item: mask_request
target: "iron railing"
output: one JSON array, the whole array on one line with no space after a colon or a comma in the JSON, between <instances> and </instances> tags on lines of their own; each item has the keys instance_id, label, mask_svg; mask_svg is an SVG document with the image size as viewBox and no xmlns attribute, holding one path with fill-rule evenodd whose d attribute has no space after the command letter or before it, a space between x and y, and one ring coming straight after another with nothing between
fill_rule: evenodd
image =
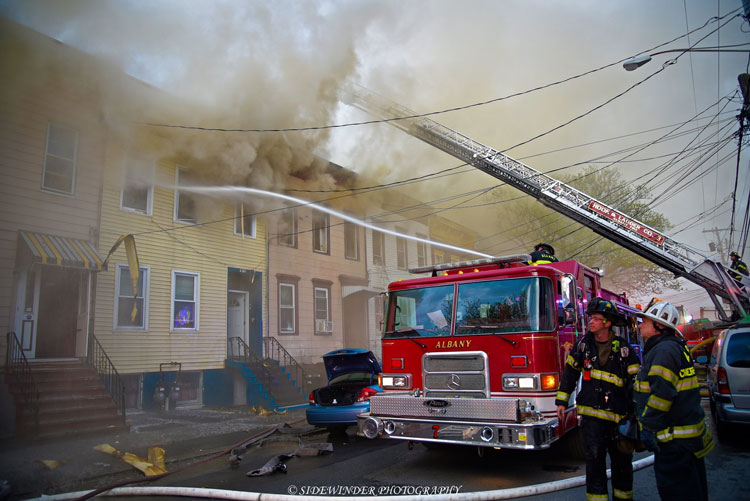
<instances>
[{"instance_id":1,"label":"iron railing","mask_svg":"<svg viewBox=\"0 0 750 501\"><path fill-rule=\"evenodd\" d=\"M250 366L254 376L256 376L263 387L269 389L272 379L271 374L265 364L263 359L253 350L247 345L241 337L231 337L229 340L229 352L228 357L230 360L242 362Z\"/></svg>"},{"instance_id":2,"label":"iron railing","mask_svg":"<svg viewBox=\"0 0 750 501\"><path fill-rule=\"evenodd\" d=\"M17 338L14 332L7 332L7 339L6 364L6 371L13 376L18 387L21 392L25 407L31 411L34 429L37 429L39 424L39 391L32 374L28 361L24 355L22 347Z\"/></svg>"},{"instance_id":3,"label":"iron railing","mask_svg":"<svg viewBox=\"0 0 750 501\"><path fill-rule=\"evenodd\" d=\"M288 371L299 386L305 391L312 383L308 379L306 372L302 367L274 336L268 336L263 338L264 357L275 360Z\"/></svg>"},{"instance_id":4,"label":"iron railing","mask_svg":"<svg viewBox=\"0 0 750 501\"><path fill-rule=\"evenodd\" d=\"M92 366L98 374L108 393L117 407L120 415L125 419L125 386L122 379L111 360L93 333L90 333L88 337L88 347L86 357L86 362Z\"/></svg>"}]
</instances>

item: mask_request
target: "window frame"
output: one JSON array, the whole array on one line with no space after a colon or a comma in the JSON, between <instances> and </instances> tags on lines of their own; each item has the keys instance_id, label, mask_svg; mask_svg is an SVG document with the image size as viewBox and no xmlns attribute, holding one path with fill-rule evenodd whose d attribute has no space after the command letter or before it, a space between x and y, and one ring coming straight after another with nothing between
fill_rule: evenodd
<instances>
[{"instance_id":1,"label":"window frame","mask_svg":"<svg viewBox=\"0 0 750 501\"><path fill-rule=\"evenodd\" d=\"M278 233L277 241L279 245L292 248L297 248L298 244L297 234L298 232L298 221L296 208L288 208L281 212L279 220L277 224L277 235ZM284 222L287 217L291 217L291 229L284 229L284 233L283 236L281 227L284 225ZM287 243L283 240L287 238L291 239L291 243Z\"/></svg>"},{"instance_id":2,"label":"window frame","mask_svg":"<svg viewBox=\"0 0 750 501\"><path fill-rule=\"evenodd\" d=\"M417 266L421 267L429 265L427 257L428 255L427 251L428 246L425 242L417 241ZM416 234L418 238L427 239L425 235Z\"/></svg>"},{"instance_id":3,"label":"window frame","mask_svg":"<svg viewBox=\"0 0 750 501\"><path fill-rule=\"evenodd\" d=\"M127 263L117 263L115 270L114 307L113 308L113 331L134 331L141 332L148 331L149 293L150 271L150 266L139 266L139 272L143 277L142 283L143 285L143 305L142 309L143 321L143 326L121 326L118 324L119 314L119 307L121 275L121 269L127 269L129 273L129 267Z\"/></svg>"},{"instance_id":4,"label":"window frame","mask_svg":"<svg viewBox=\"0 0 750 501\"><path fill-rule=\"evenodd\" d=\"M120 191L120 210L131 213L149 216L153 216L153 204L154 184L149 182L146 202L146 207L145 211L132 207L128 207L124 205L125 191L131 185L128 173L130 172L127 168L127 163L124 167L125 171L123 174L123 185ZM150 162L151 164L149 167L151 176L155 171L155 167L154 162ZM138 158L133 156L128 156L127 160L138 160Z\"/></svg>"},{"instance_id":5,"label":"window frame","mask_svg":"<svg viewBox=\"0 0 750 501\"><path fill-rule=\"evenodd\" d=\"M408 242L405 238L397 236L396 239L396 264L398 269L403 270L408 270L409 266L408 253ZM403 263L401 262L403 257Z\"/></svg>"},{"instance_id":6,"label":"window frame","mask_svg":"<svg viewBox=\"0 0 750 501\"><path fill-rule=\"evenodd\" d=\"M69 126L49 121L47 124L44 155L41 180L41 190L45 192L71 196L75 195L77 175L77 163L79 140L80 135L78 130ZM51 157L58 158L71 163L72 167L70 187L70 191L66 191L46 186L48 167L48 159ZM73 158L68 158L50 153L50 139L53 128L62 129L74 132Z\"/></svg>"},{"instance_id":7,"label":"window frame","mask_svg":"<svg viewBox=\"0 0 750 501\"><path fill-rule=\"evenodd\" d=\"M332 322L331 318L332 314L331 307L331 282L325 281L313 280L313 327L314 335L332 335L333 329L329 330L318 330L317 325L319 319L325 322ZM318 309L317 304L319 291L325 292L326 310L326 319L318 318Z\"/></svg>"},{"instance_id":8,"label":"window frame","mask_svg":"<svg viewBox=\"0 0 750 501\"><path fill-rule=\"evenodd\" d=\"M433 265L444 264L445 262L445 252L442 250L437 249L433 248L432 251L432 263Z\"/></svg>"},{"instance_id":9,"label":"window frame","mask_svg":"<svg viewBox=\"0 0 750 501\"><path fill-rule=\"evenodd\" d=\"M311 219L312 225L312 247L314 253L330 255L330 215L326 212L317 210L313 210ZM325 239L325 250L316 248L316 236L318 240L324 235ZM325 222L324 226L316 226L316 218L323 217Z\"/></svg>"},{"instance_id":10,"label":"window frame","mask_svg":"<svg viewBox=\"0 0 750 501\"><path fill-rule=\"evenodd\" d=\"M200 307L200 274L201 273L183 270L172 270L171 275L171 290L170 313L170 332L199 332ZM184 328L186 327L175 327L174 323L175 305L176 279L178 275L191 276L194 278L193 285L193 303L195 304L194 311L195 316L194 323L194 327ZM185 302L183 299L179 301Z\"/></svg>"},{"instance_id":11,"label":"window frame","mask_svg":"<svg viewBox=\"0 0 750 501\"><path fill-rule=\"evenodd\" d=\"M297 295L297 290L298 282L287 278L279 278L277 286L278 302L277 300L278 308L278 322L277 329L280 335L294 335L298 334L297 323L298 325L297 316L297 302L298 304ZM291 318L293 322L293 326L292 330L286 330L282 329L282 323L281 318L282 308L291 308ZM283 286L290 287L292 288L291 298L292 302L292 306L282 306L281 299L282 297L281 290Z\"/></svg>"},{"instance_id":12,"label":"window frame","mask_svg":"<svg viewBox=\"0 0 750 501\"><path fill-rule=\"evenodd\" d=\"M240 223L240 220L244 218L240 215L240 206L245 207L245 204L241 202L235 204L234 213L234 234L246 238L250 238L255 239L257 234L257 219L254 213L250 217L252 228L251 234L246 233L248 232L243 233L239 227L238 223L242 224L245 222ZM244 217L245 219L249 216L245 215Z\"/></svg>"},{"instance_id":13,"label":"window frame","mask_svg":"<svg viewBox=\"0 0 750 501\"><path fill-rule=\"evenodd\" d=\"M359 226L353 222L346 221L344 224L344 251L345 259L356 261L360 261L359 240ZM350 245L351 243L349 235L350 231L353 236L354 257L348 254Z\"/></svg>"},{"instance_id":14,"label":"window frame","mask_svg":"<svg viewBox=\"0 0 750 501\"><path fill-rule=\"evenodd\" d=\"M386 261L385 254L385 235L383 232L372 230L372 246L373 264L377 266L384 266Z\"/></svg>"},{"instance_id":15,"label":"window frame","mask_svg":"<svg viewBox=\"0 0 750 501\"><path fill-rule=\"evenodd\" d=\"M180 184L180 171L190 172L187 168L177 164L175 171L175 188L174 192L173 215L173 221L185 224L197 224L198 222L197 214L194 214L194 219L182 219L178 218L179 210L181 193L179 188ZM192 197L193 195L185 193L185 197ZM193 203L195 203L195 198L193 198Z\"/></svg>"}]
</instances>

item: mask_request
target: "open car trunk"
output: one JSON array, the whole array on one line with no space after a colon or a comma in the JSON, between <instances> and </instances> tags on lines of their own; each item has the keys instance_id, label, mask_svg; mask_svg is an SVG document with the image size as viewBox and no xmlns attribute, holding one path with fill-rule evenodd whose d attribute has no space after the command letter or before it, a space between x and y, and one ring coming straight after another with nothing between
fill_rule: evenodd
<instances>
[{"instance_id":1,"label":"open car trunk","mask_svg":"<svg viewBox=\"0 0 750 501\"><path fill-rule=\"evenodd\" d=\"M325 406L333 406L342 405L346 406L354 404L362 389L370 385L370 383L363 382L361 383L351 383L332 385L314 390L315 401L320 405Z\"/></svg>"}]
</instances>

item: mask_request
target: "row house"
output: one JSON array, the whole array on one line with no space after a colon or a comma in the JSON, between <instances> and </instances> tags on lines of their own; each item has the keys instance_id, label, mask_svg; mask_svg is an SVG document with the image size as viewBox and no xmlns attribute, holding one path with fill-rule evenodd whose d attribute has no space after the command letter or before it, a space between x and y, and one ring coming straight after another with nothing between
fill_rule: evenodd
<instances>
[{"instance_id":1,"label":"row house","mask_svg":"<svg viewBox=\"0 0 750 501\"><path fill-rule=\"evenodd\" d=\"M8 20L0 19L0 45L4 86L0 104L5 121L0 133L2 175L0 206L0 327L14 335L0 340L7 354L16 346L32 366L42 367L44 362L87 360L94 345L104 352L125 385L124 407L131 409L156 409L159 383L179 375L182 390L174 405L242 404L255 402L247 378L249 367L233 365L238 350L305 367L308 377L321 376L321 355L342 347L369 348L379 355L381 295L390 281L410 277L410 268L459 258L429 244L365 228L349 220L363 218L379 227L425 239L440 240L471 248L475 235L453 222L424 214L380 217L396 204L416 207L420 203L395 191L361 209L352 201L333 200L316 204L278 205L272 210L257 210L262 205L241 192L223 196L190 190L190 186L215 184L209 161L176 152L174 135L160 129L132 125L139 110L180 109L173 97L122 74L90 56ZM339 187L351 187L356 180L352 172L317 158L308 173L301 170L283 181L289 190L307 188L316 172L322 171ZM136 283L124 245L109 252L122 235L133 235L139 261ZM4 404L0 422L4 428L15 425ZM9 402L8 392L0 392L0 400Z\"/></svg>"}]
</instances>

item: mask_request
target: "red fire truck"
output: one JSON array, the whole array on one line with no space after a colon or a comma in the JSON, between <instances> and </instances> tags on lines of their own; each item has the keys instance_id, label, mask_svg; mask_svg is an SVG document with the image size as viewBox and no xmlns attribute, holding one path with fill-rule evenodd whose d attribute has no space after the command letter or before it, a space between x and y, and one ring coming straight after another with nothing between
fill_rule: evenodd
<instances>
[{"instance_id":1,"label":"red fire truck","mask_svg":"<svg viewBox=\"0 0 750 501\"><path fill-rule=\"evenodd\" d=\"M522 449L545 449L577 423L573 401L564 427L557 422L554 400L568 350L585 331L587 302L593 297L606 297L615 301L625 314L636 312L627 303L627 298L601 289L599 272L576 261L568 261L536 266L527 265L530 256L524 254L424 267L411 270L414 274L429 272L431 276L394 282L389 287L382 347L382 382L384 393L370 399L370 412L359 417L359 434L372 438L380 436L403 440ZM635 328L621 328L625 338L635 335Z\"/></svg>"},{"instance_id":2,"label":"red fire truck","mask_svg":"<svg viewBox=\"0 0 750 501\"><path fill-rule=\"evenodd\" d=\"M563 367L565 351L584 330L586 301L595 296L616 300L620 308L628 313L627 299L601 289L597 272L577 262L569 261L533 267L523 265L527 255L437 266L420 271L432 271L432 277L391 283L382 344L384 394L371 398L370 413L359 416L359 434L372 438L383 436L400 439L526 449L546 448L566 431L577 426L572 402L565 423L558 423L554 411L554 397ZM516 188L549 207L657 265L705 288L723 322L734 322L750 313L750 297L723 264L586 194L485 145L364 88L351 86L342 94L343 100L386 121L407 133Z\"/></svg>"}]
</instances>

